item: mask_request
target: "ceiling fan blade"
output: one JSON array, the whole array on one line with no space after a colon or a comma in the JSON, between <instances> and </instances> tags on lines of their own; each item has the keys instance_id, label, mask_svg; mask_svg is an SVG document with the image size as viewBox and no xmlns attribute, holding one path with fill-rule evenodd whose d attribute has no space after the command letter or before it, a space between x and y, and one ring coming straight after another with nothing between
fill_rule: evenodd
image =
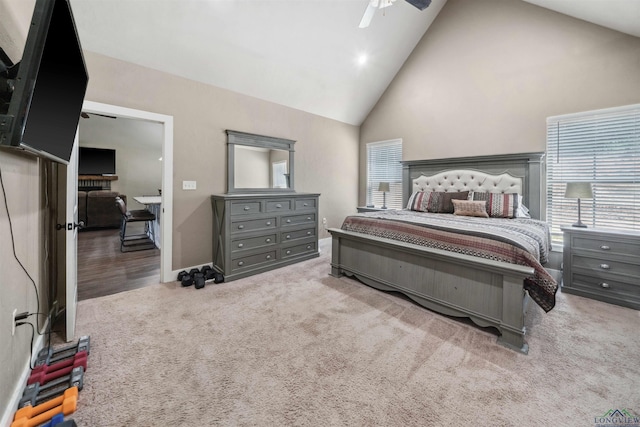
<instances>
[{"instance_id":1,"label":"ceiling fan blade","mask_svg":"<svg viewBox=\"0 0 640 427\"><path fill-rule=\"evenodd\" d=\"M364 28L368 27L376 11L377 7L375 6L370 2L367 7L367 9L366 9L359 25L359 28Z\"/></svg>"}]
</instances>

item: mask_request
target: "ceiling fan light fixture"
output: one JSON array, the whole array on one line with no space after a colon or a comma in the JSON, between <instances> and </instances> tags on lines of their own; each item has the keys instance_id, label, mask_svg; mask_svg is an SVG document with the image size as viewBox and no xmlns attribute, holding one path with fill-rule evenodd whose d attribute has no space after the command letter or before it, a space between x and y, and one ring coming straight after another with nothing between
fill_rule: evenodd
<instances>
[{"instance_id":1,"label":"ceiling fan light fixture","mask_svg":"<svg viewBox=\"0 0 640 427\"><path fill-rule=\"evenodd\" d=\"M431 4L431 0L406 0L407 2L408 3L414 6L420 10L422 10L421 11L425 9Z\"/></svg>"}]
</instances>

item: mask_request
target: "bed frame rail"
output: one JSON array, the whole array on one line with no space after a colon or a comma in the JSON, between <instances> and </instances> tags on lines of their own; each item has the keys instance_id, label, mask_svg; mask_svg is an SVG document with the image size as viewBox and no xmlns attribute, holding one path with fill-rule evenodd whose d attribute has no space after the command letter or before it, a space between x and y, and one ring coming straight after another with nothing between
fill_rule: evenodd
<instances>
[{"instance_id":1,"label":"bed frame rail","mask_svg":"<svg viewBox=\"0 0 640 427\"><path fill-rule=\"evenodd\" d=\"M332 250L331 275L337 277L344 275L353 276L369 286L386 291L399 291L423 307L445 315L468 318L481 327L496 327L500 334L498 343L527 355L528 346L524 338L526 330L524 323L527 295L523 288L523 279L534 274L533 268L445 251L337 229L328 229L332 236Z\"/></svg>"}]
</instances>

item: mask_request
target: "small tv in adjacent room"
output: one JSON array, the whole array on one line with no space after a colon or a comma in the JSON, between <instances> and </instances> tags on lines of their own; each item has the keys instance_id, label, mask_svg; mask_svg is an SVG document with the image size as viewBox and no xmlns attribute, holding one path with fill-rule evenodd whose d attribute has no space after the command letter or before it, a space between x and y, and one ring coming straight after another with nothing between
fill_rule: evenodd
<instances>
[{"instance_id":1,"label":"small tv in adjacent room","mask_svg":"<svg viewBox=\"0 0 640 427\"><path fill-rule=\"evenodd\" d=\"M95 148L85 147L79 147L78 175L114 175L116 172L116 151L112 149Z\"/></svg>"},{"instance_id":2,"label":"small tv in adjacent room","mask_svg":"<svg viewBox=\"0 0 640 427\"><path fill-rule=\"evenodd\" d=\"M20 61L10 58L0 45L0 146L18 149L65 164L69 162L88 82L88 75L69 0L36 0L30 23L25 45Z\"/></svg>"}]
</instances>

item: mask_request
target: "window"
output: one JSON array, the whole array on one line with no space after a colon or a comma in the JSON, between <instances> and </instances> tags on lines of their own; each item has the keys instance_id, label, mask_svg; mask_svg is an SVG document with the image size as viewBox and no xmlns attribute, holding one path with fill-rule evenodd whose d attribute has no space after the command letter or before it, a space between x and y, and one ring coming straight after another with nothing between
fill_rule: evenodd
<instances>
[{"instance_id":1,"label":"window","mask_svg":"<svg viewBox=\"0 0 640 427\"><path fill-rule=\"evenodd\" d=\"M402 139L386 141L367 143L367 205L383 206L383 193L378 190L380 182L388 182L390 190L385 196L386 200L386 206L389 208L402 208L402 167L401 163L402 157Z\"/></svg>"},{"instance_id":2,"label":"window","mask_svg":"<svg viewBox=\"0 0 640 427\"><path fill-rule=\"evenodd\" d=\"M567 182L588 182L592 184L593 198L581 200L581 221L590 227L640 230L640 104L628 106L547 118L547 221L550 223L553 243L562 243L561 226L567 226L576 222L578 218L577 200L564 198L564 194Z\"/></svg>"},{"instance_id":3,"label":"window","mask_svg":"<svg viewBox=\"0 0 640 427\"><path fill-rule=\"evenodd\" d=\"M272 162L272 188L288 188L286 176L287 172L287 160L282 160L284 161Z\"/></svg>"}]
</instances>

